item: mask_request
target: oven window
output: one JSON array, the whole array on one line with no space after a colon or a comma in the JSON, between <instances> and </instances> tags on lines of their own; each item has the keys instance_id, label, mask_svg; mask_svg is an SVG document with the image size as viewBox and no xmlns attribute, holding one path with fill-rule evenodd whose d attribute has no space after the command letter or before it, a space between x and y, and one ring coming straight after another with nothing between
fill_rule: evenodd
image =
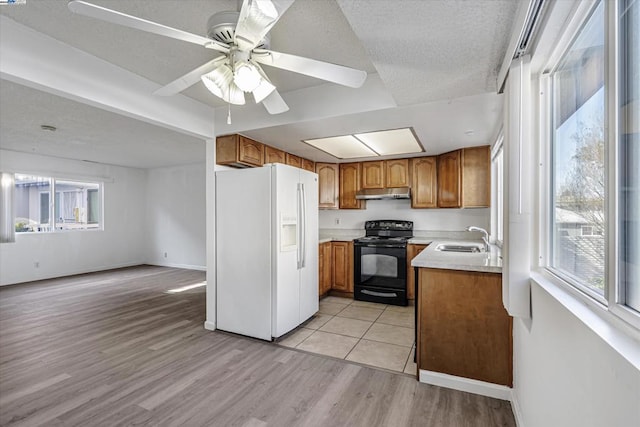
<instances>
[{"instance_id":1,"label":"oven window","mask_svg":"<svg viewBox=\"0 0 640 427\"><path fill-rule=\"evenodd\" d=\"M363 278L374 276L381 277L390 277L394 278L398 277L398 257L377 253L365 254L363 253L361 260L361 274Z\"/></svg>"}]
</instances>

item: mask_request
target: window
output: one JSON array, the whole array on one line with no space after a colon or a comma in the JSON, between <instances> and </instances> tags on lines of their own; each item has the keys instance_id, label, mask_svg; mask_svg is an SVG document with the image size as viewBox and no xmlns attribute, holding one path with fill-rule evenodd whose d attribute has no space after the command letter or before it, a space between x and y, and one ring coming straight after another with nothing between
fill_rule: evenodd
<instances>
[{"instance_id":1,"label":"window","mask_svg":"<svg viewBox=\"0 0 640 427\"><path fill-rule=\"evenodd\" d=\"M549 239L546 267L565 281L608 307L609 311L637 327L640 323L640 0L621 0L616 2L597 2L564 53L548 75L550 86L549 108L550 164L549 209L545 214L549 224L546 231Z\"/></svg>"},{"instance_id":2,"label":"window","mask_svg":"<svg viewBox=\"0 0 640 427\"><path fill-rule=\"evenodd\" d=\"M640 313L640 2L632 0L622 0L619 5L618 15L619 23L619 31L618 38L620 42L618 67L619 71L618 116L617 136L618 140L618 156L620 160L618 182L618 227L620 239L619 245L619 270L620 290L617 302Z\"/></svg>"},{"instance_id":3,"label":"window","mask_svg":"<svg viewBox=\"0 0 640 427\"><path fill-rule=\"evenodd\" d=\"M41 232L50 231L50 210L49 195L51 191L51 178L29 175L15 174L15 190L14 194L15 212L15 231L19 233L24 232Z\"/></svg>"},{"instance_id":4,"label":"window","mask_svg":"<svg viewBox=\"0 0 640 427\"><path fill-rule=\"evenodd\" d=\"M15 174L15 229L16 233L39 232L49 232L55 230L100 229L102 212L100 190L102 184L95 182L84 182L20 174ZM54 194L53 201L50 194Z\"/></svg>"},{"instance_id":5,"label":"window","mask_svg":"<svg viewBox=\"0 0 640 427\"><path fill-rule=\"evenodd\" d=\"M604 298L605 286L605 227L605 155L606 145L604 121L605 116L604 51L604 4L600 2L551 75L552 93L552 192L551 249L550 266L562 277L585 290ZM591 228L592 232L586 235L582 230Z\"/></svg>"},{"instance_id":6,"label":"window","mask_svg":"<svg viewBox=\"0 0 640 427\"><path fill-rule=\"evenodd\" d=\"M491 172L492 188L491 219L491 240L502 248L503 236L503 167L504 163L503 148L503 135L501 133L492 150L492 174Z\"/></svg>"}]
</instances>

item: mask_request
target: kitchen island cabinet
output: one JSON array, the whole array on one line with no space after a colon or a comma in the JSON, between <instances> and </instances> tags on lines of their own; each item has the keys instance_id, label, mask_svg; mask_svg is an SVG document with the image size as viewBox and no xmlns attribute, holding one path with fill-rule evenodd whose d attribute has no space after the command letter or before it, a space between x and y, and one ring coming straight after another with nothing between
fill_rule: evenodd
<instances>
[{"instance_id":1,"label":"kitchen island cabinet","mask_svg":"<svg viewBox=\"0 0 640 427\"><path fill-rule=\"evenodd\" d=\"M419 282L417 300L417 359L418 369L447 374L512 387L512 320L502 305L501 274L495 273L428 268L419 268L418 277Z\"/></svg>"},{"instance_id":2,"label":"kitchen island cabinet","mask_svg":"<svg viewBox=\"0 0 640 427\"><path fill-rule=\"evenodd\" d=\"M411 260L423 251L428 245L424 244L408 244L407 247L407 299L412 300L416 297L414 296L415 290L415 275L413 267L411 265Z\"/></svg>"}]
</instances>

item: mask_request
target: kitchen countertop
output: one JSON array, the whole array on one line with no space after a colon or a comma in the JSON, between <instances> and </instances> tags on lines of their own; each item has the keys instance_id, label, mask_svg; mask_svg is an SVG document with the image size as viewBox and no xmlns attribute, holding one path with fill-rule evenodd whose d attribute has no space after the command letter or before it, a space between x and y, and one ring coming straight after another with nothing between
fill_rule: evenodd
<instances>
[{"instance_id":1,"label":"kitchen countertop","mask_svg":"<svg viewBox=\"0 0 640 427\"><path fill-rule=\"evenodd\" d=\"M477 243L480 241L474 240L455 240L439 239L431 241L430 245L411 261L412 267L432 268L443 269L494 273L502 273L502 260L500 248L494 245L490 245L490 250L486 253L473 253L445 252L434 250L441 243L457 244L455 243Z\"/></svg>"},{"instance_id":2,"label":"kitchen countertop","mask_svg":"<svg viewBox=\"0 0 640 427\"><path fill-rule=\"evenodd\" d=\"M364 230L338 229L319 229L319 244L334 241L353 241L353 240L364 236L365 234Z\"/></svg>"}]
</instances>

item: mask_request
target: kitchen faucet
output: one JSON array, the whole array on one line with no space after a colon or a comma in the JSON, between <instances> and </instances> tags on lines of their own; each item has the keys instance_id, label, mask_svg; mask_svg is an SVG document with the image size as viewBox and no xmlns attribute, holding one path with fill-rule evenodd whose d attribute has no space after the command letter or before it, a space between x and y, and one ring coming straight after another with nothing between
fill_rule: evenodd
<instances>
[{"instance_id":1,"label":"kitchen faucet","mask_svg":"<svg viewBox=\"0 0 640 427\"><path fill-rule=\"evenodd\" d=\"M483 233L482 240L483 238L485 248L485 252L489 252L489 243L488 239L489 235L487 231L484 229L479 227L473 226L468 226L465 231L479 231Z\"/></svg>"}]
</instances>

